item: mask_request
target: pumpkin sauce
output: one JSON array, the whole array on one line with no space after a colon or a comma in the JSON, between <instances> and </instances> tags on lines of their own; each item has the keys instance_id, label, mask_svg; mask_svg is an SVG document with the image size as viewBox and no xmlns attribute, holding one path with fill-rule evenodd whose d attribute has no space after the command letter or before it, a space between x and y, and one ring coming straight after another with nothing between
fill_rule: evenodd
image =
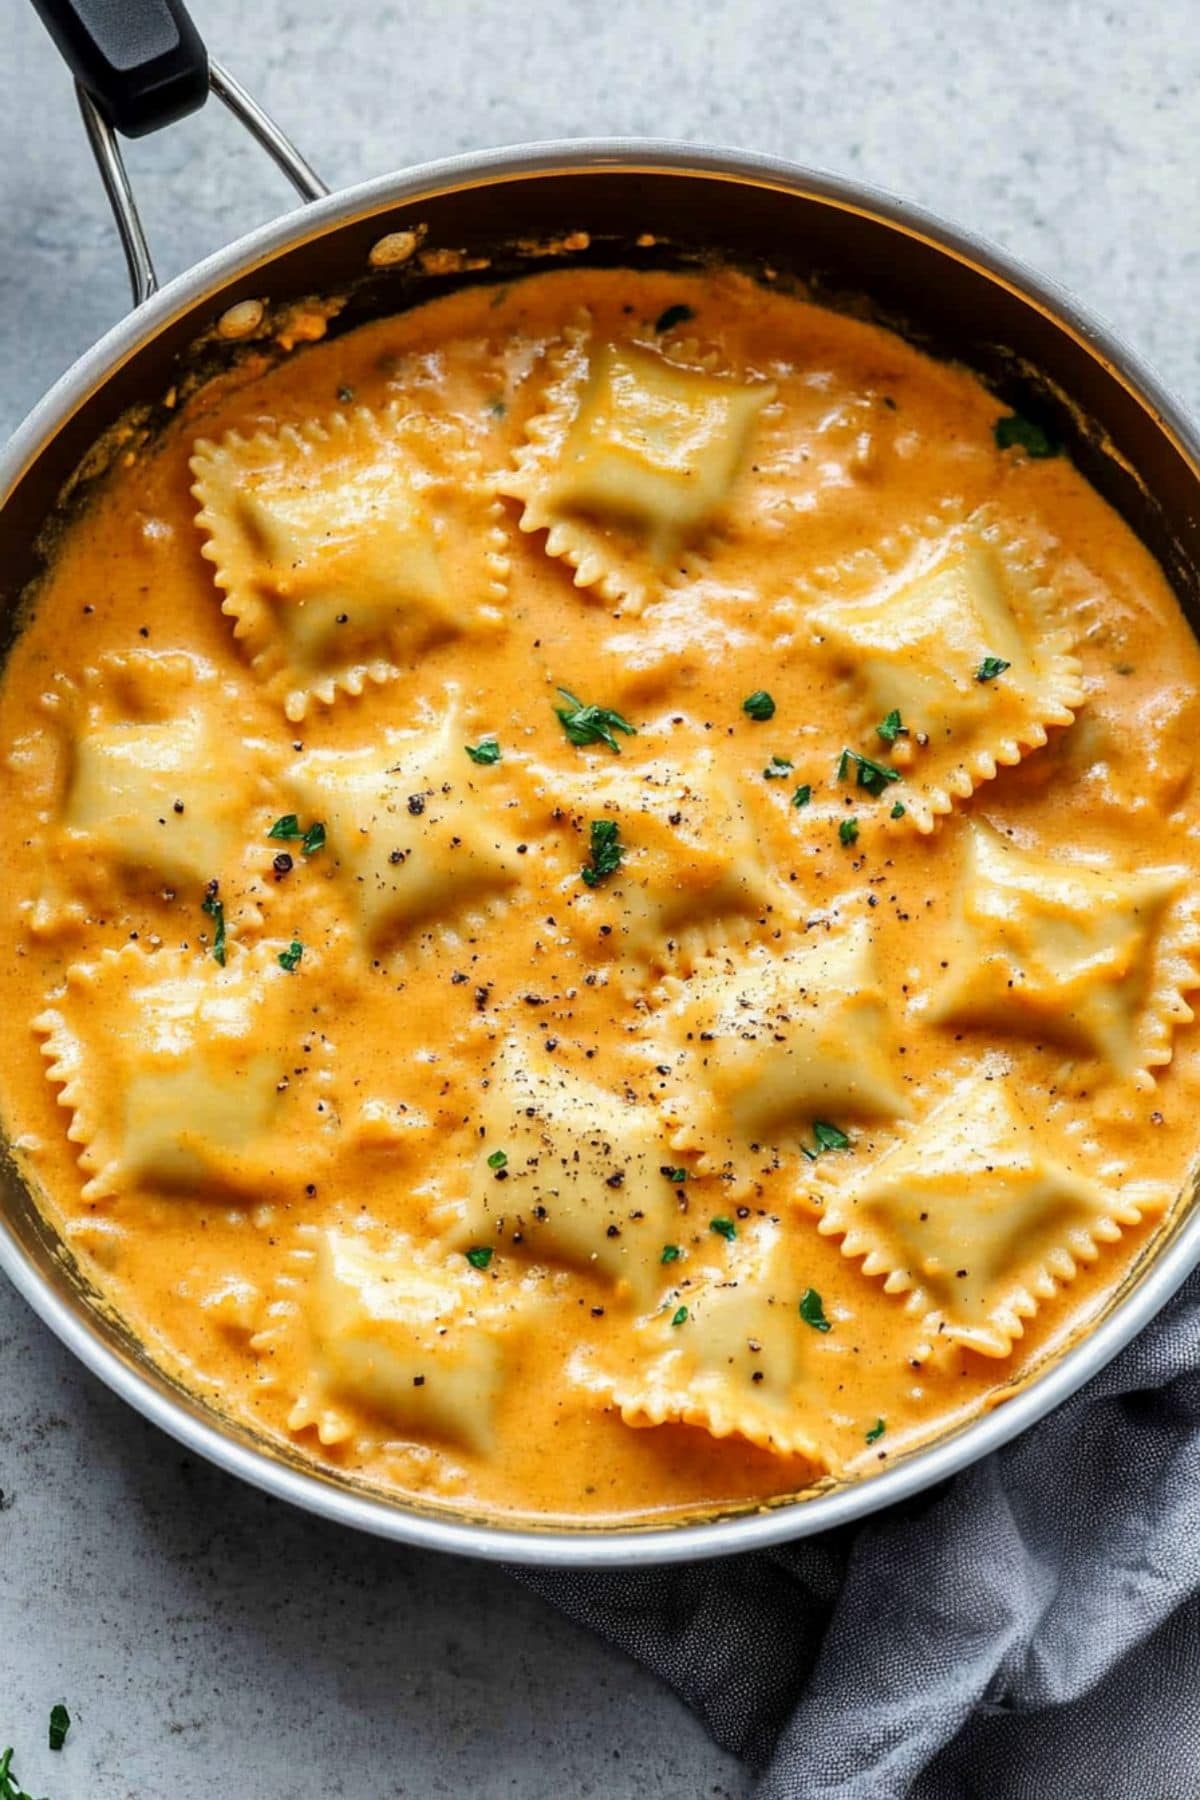
<instances>
[{"instance_id":1,"label":"pumpkin sauce","mask_svg":"<svg viewBox=\"0 0 1200 1800\"><path fill-rule=\"evenodd\" d=\"M110 473L62 536L0 682L0 764L9 874L0 897L3 1120L21 1167L76 1258L156 1357L222 1413L388 1493L488 1514L595 1523L701 1515L864 1476L1007 1396L1094 1319L1173 1215L1195 1157L1200 1046L1185 996L1196 984L1198 648L1158 565L1064 455L962 369L932 360L887 331L732 276L563 271L456 293L201 388L157 439Z\"/></svg>"}]
</instances>

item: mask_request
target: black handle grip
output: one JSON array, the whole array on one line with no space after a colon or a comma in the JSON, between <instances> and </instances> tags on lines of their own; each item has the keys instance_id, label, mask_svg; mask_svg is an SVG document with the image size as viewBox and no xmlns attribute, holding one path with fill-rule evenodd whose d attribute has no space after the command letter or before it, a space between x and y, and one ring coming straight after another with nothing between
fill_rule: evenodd
<instances>
[{"instance_id":1,"label":"black handle grip","mask_svg":"<svg viewBox=\"0 0 1200 1800\"><path fill-rule=\"evenodd\" d=\"M181 0L33 0L34 6L75 77L91 95L110 126L133 138L150 133L201 107L208 93L208 61L206 49Z\"/></svg>"}]
</instances>

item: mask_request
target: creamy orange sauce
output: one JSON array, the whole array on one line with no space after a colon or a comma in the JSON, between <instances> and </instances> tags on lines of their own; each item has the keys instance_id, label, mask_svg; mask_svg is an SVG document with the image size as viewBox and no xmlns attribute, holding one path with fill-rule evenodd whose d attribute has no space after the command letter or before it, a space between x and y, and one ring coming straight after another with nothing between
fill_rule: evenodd
<instances>
[{"instance_id":1,"label":"creamy orange sauce","mask_svg":"<svg viewBox=\"0 0 1200 1800\"><path fill-rule=\"evenodd\" d=\"M111 475L64 537L0 684L0 762L9 874L0 899L3 1118L22 1164L76 1257L154 1351L218 1408L386 1490L478 1510L598 1521L705 1512L799 1491L824 1475L859 1477L1007 1394L1096 1314L1161 1229L1194 1159L1200 1058L1182 991L1196 983L1188 899L1200 856L1191 749L1199 726L1197 645L1153 559L1068 462L997 447L998 404L968 372L932 361L888 332L732 278L559 271L504 288L473 288L198 392L159 441ZM455 521L438 554L455 571L450 616L419 641L391 640L378 678L292 704L298 680L223 608L188 471L197 441L269 436L361 409L377 422L418 413L449 422L479 490L431 486L427 504ZM837 609L894 591L958 534L981 531L1025 598L1024 628L1064 637L1058 696L1016 763L927 808L922 773L942 751L904 728L889 742L855 652L835 646ZM745 445L711 511L667 543L642 519L604 526L602 470L589 507L559 502L584 550L553 556L512 490L531 423L553 411L569 333L749 392ZM1005 1091L1054 1166L1139 1207L1082 1249L1070 1235L1092 1200L1014 1191L1023 1211L963 1310L909 1259L900 1282L821 1222L849 1207L886 1241L897 1202L855 1188L983 1070ZM797 1112L721 1136L722 1084L680 1021L707 969L757 967L863 927L887 1024L850 1043L882 1056L891 1102ZM562 1082L591 1083L662 1147L649 1157L673 1219L647 1252L627 1216L593 1257L537 1235L480 1167L506 1140L483 1130L505 1042ZM262 1090L263 1135L216 1170L202 1157L159 1180L128 1149L134 1129L171 1136L156 1088L139 1127L120 1012L156 974L282 996L283 1074ZM466 1289L496 1348L486 1421L414 1420L412 1393L393 1402L371 1339L356 1375L312 1315L313 1246L332 1227L386 1262L409 1245ZM1031 859L1113 875L1172 872L1056 1007L1034 980L1023 1016L993 991L966 993L983 952L960 916L972 830ZM504 872L416 919L366 905L350 838L313 800L315 753L388 751L400 768L395 868L418 857L448 804L477 819ZM80 798L85 736L193 709L200 733L163 814L123 849ZM702 1281L730 1281L756 1242L775 1245L762 1316L772 1333L786 1313L788 1373L767 1375L796 1431L763 1428L742 1350L699 1380L687 1334L706 1329ZM952 1322L981 1317L1035 1239L1054 1264L998 1348ZM165 879L153 860L155 834L223 807L220 862ZM460 773L410 804L403 759L453 711ZM622 715L619 750L568 740L559 689ZM641 855L669 856L673 830L682 843L673 911L645 912ZM965 731L1011 730L1020 661L972 683L996 710ZM949 1176L949 1231L982 1255L968 1218L982 1175ZM744 835L690 804L702 768L733 794ZM73 1111L33 1025L49 1011L76 1067ZM625 865L588 883L594 819L617 821ZM896 771L878 793L837 772L845 748ZM644 1179L616 1144L604 1219ZM268 834L288 814L327 825L323 849ZM224 976L216 966L207 882L218 881L229 947ZM679 770L681 785L640 807L637 780ZM598 555L621 579L575 585L578 558ZM239 1094L263 1073L243 1043L232 1079ZM643 1275L624 1279L618 1257L642 1245ZM844 1131L849 1147L822 1147L816 1121ZM769 719L743 710L758 690L775 703ZM682 305L694 316L660 332L655 322ZM494 735L498 762L466 757Z\"/></svg>"}]
</instances>

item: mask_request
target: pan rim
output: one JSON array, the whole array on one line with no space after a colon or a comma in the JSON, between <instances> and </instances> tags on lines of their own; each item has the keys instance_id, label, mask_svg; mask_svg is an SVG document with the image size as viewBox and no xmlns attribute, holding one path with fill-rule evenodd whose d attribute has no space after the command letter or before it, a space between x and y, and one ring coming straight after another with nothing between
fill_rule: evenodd
<instances>
[{"instance_id":1,"label":"pan rim","mask_svg":"<svg viewBox=\"0 0 1200 1800\"><path fill-rule=\"evenodd\" d=\"M1110 1310L1005 1404L907 1456L892 1468L821 1495L702 1523L676 1522L627 1528L482 1522L410 1510L403 1502L354 1494L228 1434L215 1411L207 1418L190 1411L103 1341L85 1314L57 1293L24 1252L7 1218L0 1216L0 1268L62 1343L112 1391L186 1447L258 1489L338 1524L418 1547L514 1564L609 1568L676 1563L764 1548L845 1524L914 1496L1002 1446L1067 1399L1114 1357L1169 1300L1200 1260L1200 1211L1197 1206L1157 1251ZM1080 340L1141 403L1200 479L1200 435L1152 368L1067 292L984 239L882 189L759 153L658 139L618 138L554 141L456 155L358 183L256 228L182 272L84 352L37 403L0 454L0 508L52 438L85 402L147 343L190 310L296 245L347 224L464 187L557 174L657 172L769 187L867 216L977 268Z\"/></svg>"}]
</instances>

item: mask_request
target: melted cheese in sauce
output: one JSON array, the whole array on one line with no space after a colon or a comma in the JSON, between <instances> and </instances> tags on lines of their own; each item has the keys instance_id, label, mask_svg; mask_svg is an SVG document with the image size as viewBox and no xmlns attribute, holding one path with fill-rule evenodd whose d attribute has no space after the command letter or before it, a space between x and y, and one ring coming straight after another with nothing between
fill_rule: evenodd
<instances>
[{"instance_id":1,"label":"melted cheese in sauce","mask_svg":"<svg viewBox=\"0 0 1200 1800\"><path fill-rule=\"evenodd\" d=\"M202 389L161 439L112 476L63 539L0 686L6 858L0 986L5 1124L73 1251L156 1353L217 1406L378 1487L492 1512L607 1521L714 1511L865 1473L1008 1393L1093 1318L1161 1228L1194 1159L1200 1058L1187 995L1197 984L1197 647L1156 564L1068 462L996 447L997 402L973 379L878 329L732 278L563 272L456 295ZM622 715L605 741L571 742L562 692Z\"/></svg>"}]
</instances>

